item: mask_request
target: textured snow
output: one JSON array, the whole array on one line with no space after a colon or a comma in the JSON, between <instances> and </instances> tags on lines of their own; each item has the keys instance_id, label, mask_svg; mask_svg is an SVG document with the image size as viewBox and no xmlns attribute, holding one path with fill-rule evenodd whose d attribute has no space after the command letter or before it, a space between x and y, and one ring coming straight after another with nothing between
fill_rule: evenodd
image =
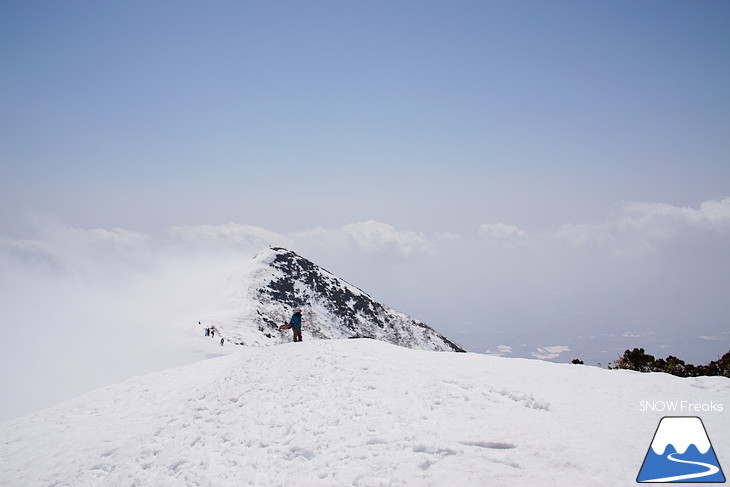
<instances>
[{"instance_id":1,"label":"textured snow","mask_svg":"<svg viewBox=\"0 0 730 487\"><path fill-rule=\"evenodd\" d=\"M413 350L369 339L317 340L266 347L230 347L234 354L127 380L0 426L0 485L5 487L86 486L337 486L540 485L603 486L632 485L654 434L661 413L639 413L639 400L656 399L730 402L730 381L723 378L682 379L663 374L644 374L530 360ZM730 453L727 413L716 413L702 417L720 456Z\"/></svg>"}]
</instances>

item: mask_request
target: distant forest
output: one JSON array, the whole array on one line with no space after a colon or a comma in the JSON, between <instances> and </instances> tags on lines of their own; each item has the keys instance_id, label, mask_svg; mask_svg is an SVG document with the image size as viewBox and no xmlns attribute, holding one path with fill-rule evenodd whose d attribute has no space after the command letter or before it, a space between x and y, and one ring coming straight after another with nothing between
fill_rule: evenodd
<instances>
[{"instance_id":1,"label":"distant forest","mask_svg":"<svg viewBox=\"0 0 730 487\"><path fill-rule=\"evenodd\" d=\"M706 365L697 365L689 364L679 358L672 356L656 359L654 356L647 354L643 348L635 348L632 350L626 350L622 356L607 367L610 369L624 369L633 370L641 372L662 372L681 377L715 376L730 377L730 350L717 361L712 361Z\"/></svg>"}]
</instances>

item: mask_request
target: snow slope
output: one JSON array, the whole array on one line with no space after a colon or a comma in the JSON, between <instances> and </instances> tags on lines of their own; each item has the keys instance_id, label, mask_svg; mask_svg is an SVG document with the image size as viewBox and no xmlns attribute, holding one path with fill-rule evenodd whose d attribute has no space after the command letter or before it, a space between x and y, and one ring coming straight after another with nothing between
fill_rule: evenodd
<instances>
[{"instance_id":1,"label":"snow slope","mask_svg":"<svg viewBox=\"0 0 730 487\"><path fill-rule=\"evenodd\" d=\"M203 319L204 325L213 325L225 339L235 344L260 346L273 345L291 341L291 332L279 330L279 326L288 322L295 308L302 308L305 321L303 328L303 340L369 337L413 349L444 351L463 351L460 347L422 322L375 301L368 294L292 251L278 247L271 247L260 252L231 278L226 297L216 311Z\"/></svg>"},{"instance_id":2,"label":"snow slope","mask_svg":"<svg viewBox=\"0 0 730 487\"><path fill-rule=\"evenodd\" d=\"M640 400L690 400L697 403L720 402L730 406L730 380L715 377L683 379L663 374L644 374L530 360L412 350L369 339L318 340L267 347L239 347L234 354L131 379L0 426L0 485L7 487L74 486L346 486L425 486L458 485L526 486L533 485L592 486L633 485L662 413L640 412ZM730 466L730 440L727 412L702 415L721 464Z\"/></svg>"}]
</instances>

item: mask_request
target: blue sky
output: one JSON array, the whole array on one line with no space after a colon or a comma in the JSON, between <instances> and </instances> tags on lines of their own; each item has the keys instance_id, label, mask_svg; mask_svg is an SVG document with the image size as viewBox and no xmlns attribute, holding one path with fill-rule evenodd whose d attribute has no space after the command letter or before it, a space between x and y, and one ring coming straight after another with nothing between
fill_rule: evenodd
<instances>
[{"instance_id":1,"label":"blue sky","mask_svg":"<svg viewBox=\"0 0 730 487\"><path fill-rule=\"evenodd\" d=\"M604 364L627 346L644 346L657 356L669 352L703 364L728 350L730 231L730 4L722 1L614 1L164 2L25 1L0 3L0 258L6 291L25 289L12 279L46 281L48 272L95 282L114 281L120 261L135 269L157 269L148 262L171 252L254 252L256 246L284 243L392 305L424 320L476 352L507 345L529 356L539 346L571 346L570 354ZM30 320L19 307L14 322Z\"/></svg>"},{"instance_id":2,"label":"blue sky","mask_svg":"<svg viewBox=\"0 0 730 487\"><path fill-rule=\"evenodd\" d=\"M730 168L726 162L730 71L727 60L729 8L724 2L649 2L280 2L17 2L4 4L0 42L3 57L2 106L3 219L17 225L25 211L52 212L76 225L151 228L172 224L241 221L279 227L345 224L355 219L373 218L425 230L431 225L449 226L468 200L470 226L485 218L515 218L522 225L604 213L616 202L642 200L688 205L725 195ZM332 211L331 198L347 198L348 211ZM274 200L267 211L248 211L263 199ZM523 208L498 209L494 207L512 199ZM403 201L426 200L414 210ZM90 199L99 211L83 210ZM156 209L140 217L140 206ZM297 205L289 203L298 190Z\"/></svg>"}]
</instances>

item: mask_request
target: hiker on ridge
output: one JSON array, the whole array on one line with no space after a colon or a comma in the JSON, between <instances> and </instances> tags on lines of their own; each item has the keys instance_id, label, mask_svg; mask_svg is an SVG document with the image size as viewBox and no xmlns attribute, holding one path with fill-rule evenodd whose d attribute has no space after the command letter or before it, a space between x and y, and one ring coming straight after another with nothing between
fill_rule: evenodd
<instances>
[{"instance_id":1,"label":"hiker on ridge","mask_svg":"<svg viewBox=\"0 0 730 487\"><path fill-rule=\"evenodd\" d=\"M302 340L301 326L303 321L302 316L302 312L300 308L294 309L294 313L290 320L290 324L293 332L293 342L301 342Z\"/></svg>"}]
</instances>

